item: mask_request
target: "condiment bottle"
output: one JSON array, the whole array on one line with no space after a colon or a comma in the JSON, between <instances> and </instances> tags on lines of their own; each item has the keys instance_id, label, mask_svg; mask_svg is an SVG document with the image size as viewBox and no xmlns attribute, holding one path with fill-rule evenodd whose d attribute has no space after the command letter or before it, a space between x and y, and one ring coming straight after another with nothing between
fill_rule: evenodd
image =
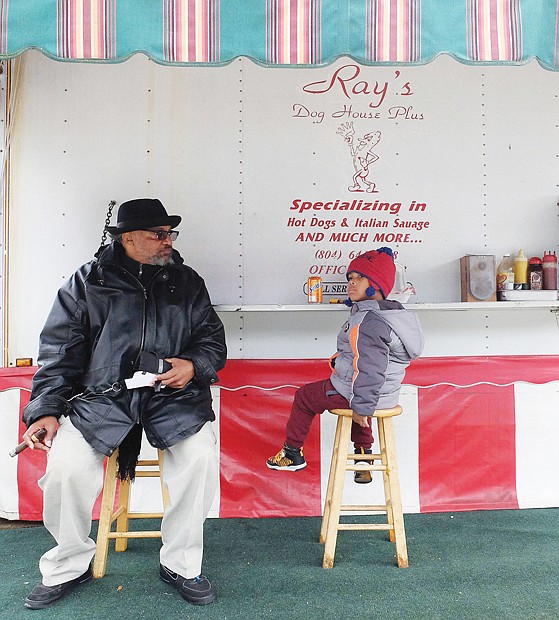
<instances>
[{"instance_id":1,"label":"condiment bottle","mask_svg":"<svg viewBox=\"0 0 559 620\"><path fill-rule=\"evenodd\" d=\"M555 251L545 251L543 259L543 290L557 290L557 259Z\"/></svg>"},{"instance_id":2,"label":"condiment bottle","mask_svg":"<svg viewBox=\"0 0 559 620\"><path fill-rule=\"evenodd\" d=\"M542 290L543 286L543 269L542 260L538 257L533 257L529 259L528 271L528 275L529 283L530 290Z\"/></svg>"},{"instance_id":3,"label":"condiment bottle","mask_svg":"<svg viewBox=\"0 0 559 620\"><path fill-rule=\"evenodd\" d=\"M502 260L497 268L496 285L498 296L501 291L514 290L514 275L513 260L510 254L504 254Z\"/></svg>"},{"instance_id":4,"label":"condiment bottle","mask_svg":"<svg viewBox=\"0 0 559 620\"><path fill-rule=\"evenodd\" d=\"M524 290L528 288L528 260L521 248L518 253L514 258L514 288L517 290L524 289Z\"/></svg>"}]
</instances>

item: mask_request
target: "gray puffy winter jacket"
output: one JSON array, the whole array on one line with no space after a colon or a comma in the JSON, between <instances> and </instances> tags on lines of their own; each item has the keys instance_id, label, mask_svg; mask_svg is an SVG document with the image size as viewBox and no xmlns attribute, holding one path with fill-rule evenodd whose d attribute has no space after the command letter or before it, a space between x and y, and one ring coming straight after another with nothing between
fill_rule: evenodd
<instances>
[{"instance_id":1,"label":"gray puffy winter jacket","mask_svg":"<svg viewBox=\"0 0 559 620\"><path fill-rule=\"evenodd\" d=\"M404 309L399 302L388 300L377 301L365 300L354 303L351 308L350 316L339 333L337 343L337 352L330 360L332 370L331 381L335 389L347 399L352 409L360 415L371 416L376 409L389 408L397 406L401 384L410 361L420 356L424 345L424 338L418 318L414 312Z\"/></svg>"}]
</instances>

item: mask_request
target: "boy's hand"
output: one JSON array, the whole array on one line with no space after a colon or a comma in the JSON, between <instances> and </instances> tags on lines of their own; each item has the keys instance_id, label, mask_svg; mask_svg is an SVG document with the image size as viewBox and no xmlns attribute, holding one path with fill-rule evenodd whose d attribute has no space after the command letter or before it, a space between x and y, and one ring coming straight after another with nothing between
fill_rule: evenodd
<instances>
[{"instance_id":1,"label":"boy's hand","mask_svg":"<svg viewBox=\"0 0 559 620\"><path fill-rule=\"evenodd\" d=\"M357 424L362 427L370 427L371 425L371 416L363 416L353 412L352 417L353 422Z\"/></svg>"}]
</instances>

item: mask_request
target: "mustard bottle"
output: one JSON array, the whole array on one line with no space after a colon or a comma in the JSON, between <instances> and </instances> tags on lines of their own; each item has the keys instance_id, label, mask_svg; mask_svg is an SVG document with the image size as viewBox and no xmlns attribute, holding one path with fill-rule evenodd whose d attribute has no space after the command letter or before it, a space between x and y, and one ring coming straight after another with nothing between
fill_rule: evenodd
<instances>
[{"instance_id":1,"label":"mustard bottle","mask_svg":"<svg viewBox=\"0 0 559 620\"><path fill-rule=\"evenodd\" d=\"M524 253L522 249L520 249L517 254L514 258L514 286L515 290L524 290L528 289L528 260Z\"/></svg>"}]
</instances>

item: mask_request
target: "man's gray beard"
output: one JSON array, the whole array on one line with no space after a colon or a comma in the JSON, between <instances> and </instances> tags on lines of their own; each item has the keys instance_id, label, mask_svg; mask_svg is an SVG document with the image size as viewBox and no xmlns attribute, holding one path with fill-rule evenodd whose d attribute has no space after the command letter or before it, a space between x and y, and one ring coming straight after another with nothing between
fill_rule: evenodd
<instances>
[{"instance_id":1,"label":"man's gray beard","mask_svg":"<svg viewBox=\"0 0 559 620\"><path fill-rule=\"evenodd\" d=\"M174 261L171 255L168 257L153 257L150 264L158 266L174 265Z\"/></svg>"}]
</instances>

